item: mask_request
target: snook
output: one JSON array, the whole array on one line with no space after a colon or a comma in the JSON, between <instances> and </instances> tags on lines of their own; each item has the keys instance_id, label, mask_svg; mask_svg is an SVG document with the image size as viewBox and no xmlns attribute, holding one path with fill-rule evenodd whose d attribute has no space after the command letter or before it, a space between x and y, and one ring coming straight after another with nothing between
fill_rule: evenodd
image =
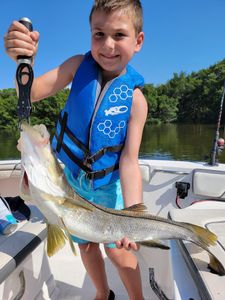
<instances>
[{"instance_id":1,"label":"snook","mask_svg":"<svg viewBox=\"0 0 225 300\"><path fill-rule=\"evenodd\" d=\"M189 241L194 243L206 250L211 255L211 268L221 275L225 274L224 267L209 250L209 245L216 245L217 237L213 233L206 229L192 224L176 222L166 219L150 215L145 210L144 205L136 205L128 209L120 211L106 208L92 204L76 194L67 181L61 166L55 157L52 151L49 140L49 133L44 125L37 125L32 127L25 123L21 125L22 132L19 142L19 148L21 152L21 161L23 173L21 183L21 197L26 200L30 200L38 207L45 217L48 229L47 246L48 255L51 256L64 246L66 237L68 238L71 248L75 252L74 246L71 238L71 234L92 242L101 243L109 243L121 239L126 236L132 241L137 242L143 245L153 247L158 247L164 249L170 249L165 245L161 244L158 240L171 239L180 239Z\"/></svg>"}]
</instances>

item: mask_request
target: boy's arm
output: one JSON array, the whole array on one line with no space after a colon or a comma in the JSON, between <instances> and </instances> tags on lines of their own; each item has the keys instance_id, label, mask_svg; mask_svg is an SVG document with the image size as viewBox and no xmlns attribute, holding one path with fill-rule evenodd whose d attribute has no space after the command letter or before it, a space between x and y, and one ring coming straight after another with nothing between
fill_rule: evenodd
<instances>
[{"instance_id":1,"label":"boy's arm","mask_svg":"<svg viewBox=\"0 0 225 300\"><path fill-rule=\"evenodd\" d=\"M73 79L74 75L83 59L84 55L78 55L70 58L64 62L59 66L52 70L51 70L39 77L34 79L32 86L31 95L31 100L34 102L50 96L53 95L60 90L66 87Z\"/></svg>"},{"instance_id":2,"label":"boy's arm","mask_svg":"<svg viewBox=\"0 0 225 300\"><path fill-rule=\"evenodd\" d=\"M142 183L141 174L138 162L138 157L142 136L144 126L147 116L148 109L146 100L144 96L140 90L136 89L134 92L133 102L131 112L131 116L128 125L127 135L125 145L121 155L119 168L120 172L120 176L123 196L125 208L138 203L142 203ZM117 247L122 248L137 250L138 246L134 243L130 243L128 239L126 238L121 241L117 241Z\"/></svg>"}]
</instances>

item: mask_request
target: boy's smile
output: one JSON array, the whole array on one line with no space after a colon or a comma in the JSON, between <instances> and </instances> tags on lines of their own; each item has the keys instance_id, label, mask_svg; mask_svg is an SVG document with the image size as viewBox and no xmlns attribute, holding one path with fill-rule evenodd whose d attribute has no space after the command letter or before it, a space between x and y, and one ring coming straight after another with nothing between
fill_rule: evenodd
<instances>
[{"instance_id":1,"label":"boy's smile","mask_svg":"<svg viewBox=\"0 0 225 300\"><path fill-rule=\"evenodd\" d=\"M114 12L107 14L101 11L97 11L93 13L91 22L92 40L92 46L91 50L93 57L96 61L101 67L103 71L103 75L105 80L109 80L121 74L124 70L127 64L136 52L140 51L143 41L143 32L136 35L134 26L130 16L119 10Z\"/></svg>"}]
</instances>

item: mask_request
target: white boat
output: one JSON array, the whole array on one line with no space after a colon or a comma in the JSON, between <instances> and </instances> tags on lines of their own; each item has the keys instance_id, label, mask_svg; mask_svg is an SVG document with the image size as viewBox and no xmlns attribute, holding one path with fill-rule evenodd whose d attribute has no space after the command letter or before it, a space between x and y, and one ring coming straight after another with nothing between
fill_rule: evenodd
<instances>
[{"instance_id":1,"label":"white boat","mask_svg":"<svg viewBox=\"0 0 225 300\"><path fill-rule=\"evenodd\" d=\"M79 256L74 256L68 245L51 258L46 256L46 227L42 216L36 207L31 205L31 220L20 222L16 231L9 235L0 235L0 300L6 300L77 299L94 299L95 290L86 273ZM140 159L143 182L143 189L144 201L150 213L158 216L169 217L176 220L198 224L206 227L218 235L217 245L210 248L225 266L225 164L220 164L213 166L206 163L174 161ZM168 242L170 247L169 251L143 247L136 253L140 264L144 294L145 300L168 299L195 300L202 299L225 300L225 277L214 274L207 268L209 260L208 253L194 244L187 242L173 240ZM18 195L18 191L20 176L20 160L0 161L0 194L5 197ZM129 299L114 267L104 254L110 287L115 292L117 300ZM178 196L185 197L181 200Z\"/></svg>"}]
</instances>

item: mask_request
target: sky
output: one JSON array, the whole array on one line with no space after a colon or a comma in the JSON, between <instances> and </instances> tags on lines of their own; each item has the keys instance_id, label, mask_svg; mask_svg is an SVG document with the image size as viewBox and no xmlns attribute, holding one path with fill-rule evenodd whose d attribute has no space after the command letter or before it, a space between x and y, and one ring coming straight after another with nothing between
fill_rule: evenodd
<instances>
[{"instance_id":1,"label":"sky","mask_svg":"<svg viewBox=\"0 0 225 300\"><path fill-rule=\"evenodd\" d=\"M174 73L186 72L186 74L206 68L220 61L225 58L225 24L224 20L225 10L225 0L142 0L144 15L144 27L145 39L142 51L135 55L130 64L145 77L145 82L157 85L165 83L172 78ZM38 53L35 60L34 71L36 77L55 67L71 56L87 52L90 48L90 28L88 19L93 0L0 0L0 89L14 87L14 81L16 69L16 64L6 54L4 50L4 35L12 21L27 17L32 20L34 29L40 32L40 39Z\"/></svg>"}]
</instances>

